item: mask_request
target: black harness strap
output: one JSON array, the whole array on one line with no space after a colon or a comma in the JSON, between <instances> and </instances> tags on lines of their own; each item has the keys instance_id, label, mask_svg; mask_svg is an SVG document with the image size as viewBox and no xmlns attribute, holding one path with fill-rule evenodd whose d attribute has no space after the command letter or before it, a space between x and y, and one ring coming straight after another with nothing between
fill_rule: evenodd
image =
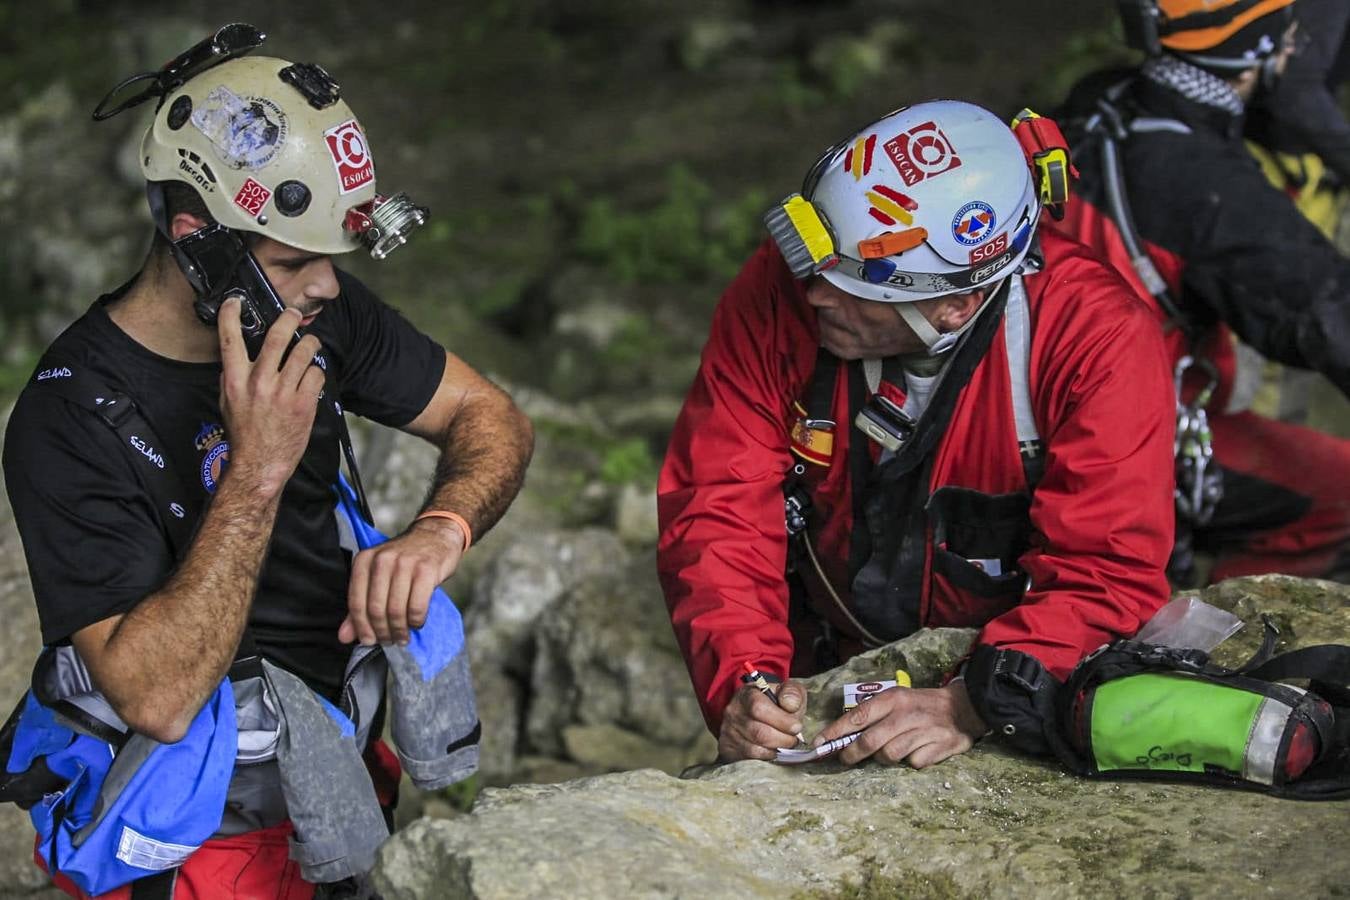
<instances>
[{"instance_id":1,"label":"black harness strap","mask_svg":"<svg viewBox=\"0 0 1350 900\"><path fill-rule=\"evenodd\" d=\"M808 423L815 422L827 422L834 423L834 393L840 361L838 357L822 346L818 351L814 370L805 397L806 401L805 406Z\"/></svg>"},{"instance_id":2,"label":"black harness strap","mask_svg":"<svg viewBox=\"0 0 1350 900\"><path fill-rule=\"evenodd\" d=\"M1195 344L1195 325L1182 311L1171 295L1164 280L1145 250L1131 210L1120 157L1120 146L1128 139L1130 127L1116 103L1131 82L1127 81L1113 86L1097 103L1098 112L1087 123L1086 132L1099 140L1103 183L1110 216L1117 228L1137 275L1171 321L1187 335L1189 343Z\"/></svg>"},{"instance_id":3,"label":"black harness strap","mask_svg":"<svg viewBox=\"0 0 1350 900\"><path fill-rule=\"evenodd\" d=\"M854 523L868 531L869 554L854 576L851 587L854 607L861 622L878 635L894 640L917 629L926 543L928 485L936 444L947 429L960 394L983 359L1002 320L1011 281L1006 279L978 320L955 347L909 440L891 458L874 467L867 482L863 519Z\"/></svg>"},{"instance_id":4,"label":"black harness strap","mask_svg":"<svg viewBox=\"0 0 1350 900\"><path fill-rule=\"evenodd\" d=\"M1268 680L1282 680L1292 678L1307 678L1350 687L1350 646L1340 645L1317 645L1287 652L1271 659L1245 672L1247 676Z\"/></svg>"},{"instance_id":5,"label":"black harness strap","mask_svg":"<svg viewBox=\"0 0 1350 900\"><path fill-rule=\"evenodd\" d=\"M172 900L174 893L179 869L175 867L156 874L138 879L131 883L131 887L129 900Z\"/></svg>"},{"instance_id":6,"label":"black harness strap","mask_svg":"<svg viewBox=\"0 0 1350 900\"><path fill-rule=\"evenodd\" d=\"M127 395L110 389L75 366L57 362L43 371L52 375L36 383L39 387L89 411L116 433L132 458L133 466L142 485L151 498L163 530L179 560L185 555L197 524L188 520L178 493L183 482L179 480L160 440L133 399Z\"/></svg>"}]
</instances>

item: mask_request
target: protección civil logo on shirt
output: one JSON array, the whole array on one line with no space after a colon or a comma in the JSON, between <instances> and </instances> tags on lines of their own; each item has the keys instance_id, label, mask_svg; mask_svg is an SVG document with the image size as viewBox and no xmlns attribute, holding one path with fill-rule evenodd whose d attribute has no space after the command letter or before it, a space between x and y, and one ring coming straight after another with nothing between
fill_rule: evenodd
<instances>
[{"instance_id":1,"label":"protecci\u00f3n civil logo on shirt","mask_svg":"<svg viewBox=\"0 0 1350 900\"><path fill-rule=\"evenodd\" d=\"M197 450L204 453L200 466L200 475L202 483L207 492L213 494L229 460L230 445L226 440L223 426L219 424L204 424L193 441Z\"/></svg>"}]
</instances>

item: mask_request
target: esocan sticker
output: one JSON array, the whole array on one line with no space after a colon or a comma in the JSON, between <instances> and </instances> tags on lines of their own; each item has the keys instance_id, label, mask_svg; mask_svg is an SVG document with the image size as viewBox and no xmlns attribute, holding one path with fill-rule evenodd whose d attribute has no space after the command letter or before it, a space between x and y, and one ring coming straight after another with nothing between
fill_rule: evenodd
<instances>
[{"instance_id":1,"label":"esocan sticker","mask_svg":"<svg viewBox=\"0 0 1350 900\"><path fill-rule=\"evenodd\" d=\"M233 203L252 216L257 217L273 193L269 189L249 176L233 198Z\"/></svg>"},{"instance_id":2,"label":"esocan sticker","mask_svg":"<svg viewBox=\"0 0 1350 900\"><path fill-rule=\"evenodd\" d=\"M950 141L934 121L929 121L918 125L896 136L884 144L884 148L896 167L906 186L910 187L928 178L932 178L959 167L961 161Z\"/></svg>"},{"instance_id":3,"label":"esocan sticker","mask_svg":"<svg viewBox=\"0 0 1350 900\"><path fill-rule=\"evenodd\" d=\"M978 200L967 203L958 210L952 221L952 234L960 243L971 246L981 243L993 234L996 223L995 212L989 204Z\"/></svg>"},{"instance_id":4,"label":"esocan sticker","mask_svg":"<svg viewBox=\"0 0 1350 900\"><path fill-rule=\"evenodd\" d=\"M191 115L192 124L209 140L223 162L231 168L257 170L269 164L285 143L289 131L287 117L276 103L267 98L238 96L223 85L210 90L203 102Z\"/></svg>"},{"instance_id":5,"label":"esocan sticker","mask_svg":"<svg viewBox=\"0 0 1350 900\"><path fill-rule=\"evenodd\" d=\"M324 132L324 137L339 178L340 194L347 194L357 190L374 179L373 164L363 132L356 120L352 119Z\"/></svg>"}]
</instances>

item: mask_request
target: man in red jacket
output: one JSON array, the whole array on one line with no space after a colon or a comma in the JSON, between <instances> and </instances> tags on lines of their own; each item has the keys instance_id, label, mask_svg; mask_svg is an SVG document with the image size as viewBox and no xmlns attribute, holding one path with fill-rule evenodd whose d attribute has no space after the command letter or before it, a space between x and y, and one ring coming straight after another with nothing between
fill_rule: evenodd
<instances>
[{"instance_id":1,"label":"man in red jacket","mask_svg":"<svg viewBox=\"0 0 1350 900\"><path fill-rule=\"evenodd\" d=\"M831 725L817 740L864 731L841 757L928 765L965 750L988 729L999 729L1025 750L1044 750L1053 690L1086 653L1116 636L1133 634L1168 597L1164 568L1172 540L1174 402L1159 324L1119 276L1077 244L1038 227L1043 204L1064 198L1070 167L1054 124L1025 112L1012 129L977 105L941 100L896 111L827 152L808 174L803 190L766 216L772 236L751 258L720 301L698 373L674 430L658 488L661 529L658 564L672 621L706 717L724 759L767 758L796 743L805 691L791 680L779 687L778 704L740 679L746 662L775 681L816 672L862 650L931 626L978 626L978 641L960 676L940 688L886 692Z\"/></svg>"}]
</instances>

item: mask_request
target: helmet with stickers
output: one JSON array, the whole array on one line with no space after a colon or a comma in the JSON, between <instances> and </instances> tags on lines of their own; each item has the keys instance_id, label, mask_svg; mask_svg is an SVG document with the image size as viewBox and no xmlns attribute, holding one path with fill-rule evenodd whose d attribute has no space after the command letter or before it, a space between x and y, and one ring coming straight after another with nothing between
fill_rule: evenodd
<instances>
[{"instance_id":1,"label":"helmet with stickers","mask_svg":"<svg viewBox=\"0 0 1350 900\"><path fill-rule=\"evenodd\" d=\"M798 278L818 273L846 292L869 300L903 303L975 290L1013 273L1028 251L1042 207L1029 156L1009 126L987 110L969 103L943 100L922 103L895 111L826 152L807 176L802 193L789 198L765 217L771 232Z\"/></svg>"},{"instance_id":2,"label":"helmet with stickers","mask_svg":"<svg viewBox=\"0 0 1350 900\"><path fill-rule=\"evenodd\" d=\"M319 66L251 56L229 59L194 76L165 95L142 142L141 169L149 182L180 181L195 189L213 218L225 227L259 234L310 252L336 255L371 243L369 228L382 198L377 198L374 166L365 133L349 106L341 99L338 84ZM168 234L161 204L154 212L157 226Z\"/></svg>"}]
</instances>

